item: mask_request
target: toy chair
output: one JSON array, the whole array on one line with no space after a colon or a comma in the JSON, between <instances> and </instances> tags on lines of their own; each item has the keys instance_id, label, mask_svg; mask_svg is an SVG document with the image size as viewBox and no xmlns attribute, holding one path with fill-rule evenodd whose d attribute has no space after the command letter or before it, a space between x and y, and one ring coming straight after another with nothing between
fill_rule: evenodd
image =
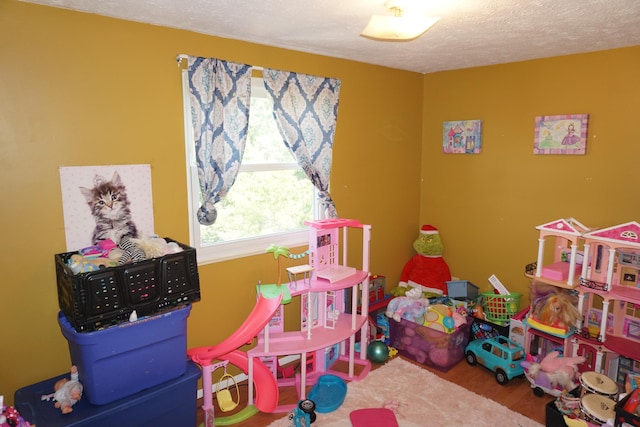
<instances>
[{"instance_id":1,"label":"toy chair","mask_svg":"<svg viewBox=\"0 0 640 427\"><path fill-rule=\"evenodd\" d=\"M224 370L224 374L219 378L218 385L216 395L218 403L220 410L224 412L228 412L234 409L238 406L240 397L237 383L233 376L228 373L225 366ZM234 400L231 393L229 389L229 382L230 380L235 388L236 399ZM227 388L221 388L223 380L227 380Z\"/></svg>"}]
</instances>

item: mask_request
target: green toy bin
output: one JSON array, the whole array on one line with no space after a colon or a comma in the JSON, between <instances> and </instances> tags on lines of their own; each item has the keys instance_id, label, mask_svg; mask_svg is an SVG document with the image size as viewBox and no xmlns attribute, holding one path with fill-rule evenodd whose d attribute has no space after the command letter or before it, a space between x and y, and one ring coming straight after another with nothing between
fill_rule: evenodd
<instances>
[{"instance_id":1,"label":"green toy bin","mask_svg":"<svg viewBox=\"0 0 640 427\"><path fill-rule=\"evenodd\" d=\"M519 311L520 300L522 295L519 293L511 293L506 295L496 294L489 292L481 292L482 301L482 305L486 316L486 320L501 325L508 324L512 316L518 313Z\"/></svg>"}]
</instances>

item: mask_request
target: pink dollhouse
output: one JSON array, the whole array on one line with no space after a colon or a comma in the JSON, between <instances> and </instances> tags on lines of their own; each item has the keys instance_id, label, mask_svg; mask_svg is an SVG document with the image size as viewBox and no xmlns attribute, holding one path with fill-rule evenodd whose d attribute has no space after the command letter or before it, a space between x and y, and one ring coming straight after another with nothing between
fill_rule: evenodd
<instances>
[{"instance_id":1,"label":"pink dollhouse","mask_svg":"<svg viewBox=\"0 0 640 427\"><path fill-rule=\"evenodd\" d=\"M526 268L526 276L537 281L565 289L575 289L578 285L583 256L579 248L583 233L590 231L589 228L574 218L556 220L535 227L539 232L537 261ZM558 351L562 354L572 354L571 338L573 330L559 331L535 322L530 318L523 320L524 332L524 347L527 354L532 354L541 359L547 354L553 351Z\"/></svg>"},{"instance_id":2,"label":"pink dollhouse","mask_svg":"<svg viewBox=\"0 0 640 427\"><path fill-rule=\"evenodd\" d=\"M278 387L295 386L300 399L304 399L306 387L315 383L320 375L330 373L349 380L358 380L365 377L371 367L364 351L356 355L356 334L360 331L360 348L367 348L369 334L367 317L369 297L369 246L371 226L349 219L330 219L317 221L309 221L305 223L309 228L309 264L287 269L290 280L286 285L292 298L300 298L300 331L284 331L284 310L282 305L267 326L259 333L256 346L247 352L249 360L249 382L253 382L252 367L256 361L270 365L275 375L278 358L291 355L300 356L300 373L293 378L277 378ZM360 270L348 265L348 239L357 234L362 240L362 265ZM348 373L332 370L332 366L338 359L348 363ZM291 411L292 405L281 405L276 408L276 412ZM345 292L351 292L351 306L350 311L346 306ZM253 391L250 386L248 401L253 404ZM355 372L355 364L362 366L359 373ZM361 306L356 305L361 300Z\"/></svg>"},{"instance_id":3,"label":"pink dollhouse","mask_svg":"<svg viewBox=\"0 0 640 427\"><path fill-rule=\"evenodd\" d=\"M565 335L552 334L529 327L526 333L525 350L530 351L531 344L545 353L549 350L560 350L569 355L586 357L586 362L578 367L582 371L594 371L608 375L620 385L626 380L620 369L630 371L639 368L640 350L640 224L634 221L606 228L590 229L572 218L553 221L536 227L540 231L537 262L526 267L526 275L535 280L575 292L578 296L578 309L583 318L577 331L568 331ZM553 253L545 253L545 243L553 239Z\"/></svg>"},{"instance_id":4,"label":"pink dollhouse","mask_svg":"<svg viewBox=\"0 0 640 427\"><path fill-rule=\"evenodd\" d=\"M640 224L633 221L622 224L589 232L584 234L584 261L579 289L579 310L584 314L580 332L576 337L577 353L586 356L594 370L613 376L612 370L618 362L620 357L635 360L640 358Z\"/></svg>"},{"instance_id":5,"label":"pink dollhouse","mask_svg":"<svg viewBox=\"0 0 640 427\"><path fill-rule=\"evenodd\" d=\"M287 268L290 282L286 284L258 285L256 305L243 324L231 335L215 345L188 349L187 356L202 367L203 407L206 426L233 424L247 419L258 412L288 412L298 405L279 405L279 389L289 385L296 387L300 400L305 399L306 386L315 384L322 374L331 373L344 379L356 381L365 377L371 368L364 351L356 357L356 334L360 333L360 348L367 348L369 335L367 318L369 298L369 247L371 226L349 219L331 219L306 222L309 229L309 264ZM248 406L229 417L215 419L212 397L212 374L219 367L226 368L228 362L248 375ZM300 298L300 330L288 331L284 328L285 305L291 302L292 298ZM278 379L279 358L283 356L297 356L300 360L300 373L291 378L289 374ZM359 236L362 240L361 269L348 266L348 237ZM332 369L338 359L348 364L348 372ZM257 337L256 346L246 352L239 349ZM350 293L350 311L345 302L346 292ZM355 365L362 368L356 374ZM359 311L357 301L362 301Z\"/></svg>"},{"instance_id":6,"label":"pink dollhouse","mask_svg":"<svg viewBox=\"0 0 640 427\"><path fill-rule=\"evenodd\" d=\"M591 230L573 218L556 220L536 227L539 231L538 250L537 261L535 265L535 270L531 269L527 274L531 278L541 279L545 282L563 288L574 289L578 284L578 278L582 262L582 254L578 251L580 240L583 234ZM553 244L553 252L549 256L548 243ZM551 256L551 262L544 262Z\"/></svg>"}]
</instances>

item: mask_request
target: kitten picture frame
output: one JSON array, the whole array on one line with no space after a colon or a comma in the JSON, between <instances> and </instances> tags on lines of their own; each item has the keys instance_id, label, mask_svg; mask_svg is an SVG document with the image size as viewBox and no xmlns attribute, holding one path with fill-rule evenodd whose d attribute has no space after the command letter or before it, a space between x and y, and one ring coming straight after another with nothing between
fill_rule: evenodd
<instances>
[{"instance_id":1,"label":"kitten picture frame","mask_svg":"<svg viewBox=\"0 0 640 427\"><path fill-rule=\"evenodd\" d=\"M96 225L96 221L89 206L82 189L93 189L97 183L111 181L116 173L119 179L126 189L131 219L137 228L138 235L154 235L154 223L150 165L140 164L138 165L79 166L59 168L61 186L66 246L68 252L75 251L92 245L92 238Z\"/></svg>"}]
</instances>

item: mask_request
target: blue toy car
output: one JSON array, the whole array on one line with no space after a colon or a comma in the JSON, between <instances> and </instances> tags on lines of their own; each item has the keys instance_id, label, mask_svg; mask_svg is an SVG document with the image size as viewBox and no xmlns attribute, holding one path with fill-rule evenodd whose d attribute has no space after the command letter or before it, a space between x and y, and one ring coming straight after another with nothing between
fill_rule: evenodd
<instances>
[{"instance_id":1,"label":"blue toy car","mask_svg":"<svg viewBox=\"0 0 640 427\"><path fill-rule=\"evenodd\" d=\"M471 341L465 349L466 361L472 366L479 363L494 372L496 381L501 385L507 384L509 380L519 376L524 376L524 370L520 362L525 360L525 350L521 345L506 337L502 336L498 336L485 339Z\"/></svg>"},{"instance_id":2,"label":"blue toy car","mask_svg":"<svg viewBox=\"0 0 640 427\"><path fill-rule=\"evenodd\" d=\"M316 404L312 400L308 399L303 400L299 401L298 405L290 412L288 418L291 422L288 427L310 427L311 424L315 422L316 418L316 412L315 414Z\"/></svg>"}]
</instances>

